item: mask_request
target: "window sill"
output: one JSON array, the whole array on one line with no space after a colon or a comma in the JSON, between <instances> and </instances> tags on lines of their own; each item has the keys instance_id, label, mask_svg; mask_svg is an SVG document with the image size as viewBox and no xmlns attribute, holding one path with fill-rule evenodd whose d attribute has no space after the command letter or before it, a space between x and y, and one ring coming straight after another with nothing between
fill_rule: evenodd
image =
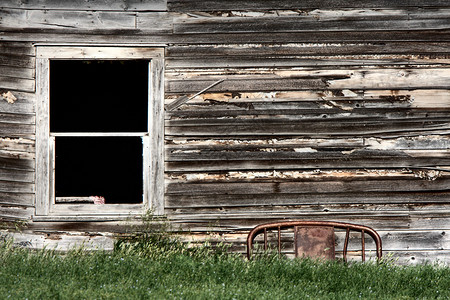
<instances>
[{"instance_id":1,"label":"window sill","mask_svg":"<svg viewBox=\"0 0 450 300\"><path fill-rule=\"evenodd\" d=\"M136 220L141 218L142 213L140 214L129 214L107 215L68 215L64 216L62 215L58 215L51 216L53 215L43 216L33 216L33 222L97 222L120 221L124 221L132 219Z\"/></svg>"}]
</instances>

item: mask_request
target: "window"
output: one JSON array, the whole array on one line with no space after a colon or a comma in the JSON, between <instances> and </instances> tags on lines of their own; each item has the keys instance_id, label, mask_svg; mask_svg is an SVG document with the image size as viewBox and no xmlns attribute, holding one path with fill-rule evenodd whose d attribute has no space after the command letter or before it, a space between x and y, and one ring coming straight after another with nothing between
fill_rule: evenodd
<instances>
[{"instance_id":1,"label":"window","mask_svg":"<svg viewBox=\"0 0 450 300\"><path fill-rule=\"evenodd\" d=\"M37 46L37 65L36 192L36 218L77 217L83 216L96 218L140 214L147 209L152 209L157 214L163 214L163 49L142 47L75 47Z\"/></svg>"}]
</instances>

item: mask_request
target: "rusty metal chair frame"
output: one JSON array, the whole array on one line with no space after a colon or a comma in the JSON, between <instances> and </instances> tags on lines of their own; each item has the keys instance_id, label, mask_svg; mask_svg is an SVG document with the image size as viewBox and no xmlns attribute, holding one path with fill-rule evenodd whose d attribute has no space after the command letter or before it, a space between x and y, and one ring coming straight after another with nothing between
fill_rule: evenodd
<instances>
[{"instance_id":1,"label":"rusty metal chair frame","mask_svg":"<svg viewBox=\"0 0 450 300\"><path fill-rule=\"evenodd\" d=\"M365 261L365 233L372 237L375 242L377 259L380 260L382 256L382 242L378 233L371 228L366 226L348 223L325 221L287 221L283 222L278 222L262 224L257 226L249 232L247 239L247 257L250 261L252 254L254 240L257 235L263 232L264 234L264 250L268 250L268 242L267 231L277 229L278 231L278 253L281 254L281 229L292 228L299 226L324 227L332 227L346 230L346 233L343 251L343 258L346 263L347 261L347 256L350 231L354 231L361 232L362 257L362 261Z\"/></svg>"}]
</instances>

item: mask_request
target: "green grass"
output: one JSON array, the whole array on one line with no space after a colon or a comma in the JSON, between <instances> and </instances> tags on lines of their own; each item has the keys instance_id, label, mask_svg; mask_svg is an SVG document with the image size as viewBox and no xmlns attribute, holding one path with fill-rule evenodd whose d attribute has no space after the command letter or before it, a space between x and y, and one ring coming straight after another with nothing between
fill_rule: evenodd
<instances>
[{"instance_id":1,"label":"green grass","mask_svg":"<svg viewBox=\"0 0 450 300\"><path fill-rule=\"evenodd\" d=\"M339 262L328 262L322 263L309 260L289 260L270 255L248 262L240 256L214 251L206 247L189 249L181 243L159 236L144 241L130 240L118 244L114 252L95 252L75 251L62 255L49 250L33 252L28 250L11 248L6 242L0 248L0 299L308 299L421 299L450 298L450 268L430 265L401 267L388 263L346 264Z\"/></svg>"}]
</instances>

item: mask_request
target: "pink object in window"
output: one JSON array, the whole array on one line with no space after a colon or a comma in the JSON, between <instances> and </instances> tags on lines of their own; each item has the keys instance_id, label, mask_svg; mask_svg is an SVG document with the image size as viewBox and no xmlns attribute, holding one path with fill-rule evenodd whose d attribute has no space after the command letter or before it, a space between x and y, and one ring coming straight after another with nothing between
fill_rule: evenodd
<instances>
[{"instance_id":1,"label":"pink object in window","mask_svg":"<svg viewBox=\"0 0 450 300\"><path fill-rule=\"evenodd\" d=\"M88 197L95 203L93 204L105 204L105 198L101 196L92 196Z\"/></svg>"}]
</instances>

